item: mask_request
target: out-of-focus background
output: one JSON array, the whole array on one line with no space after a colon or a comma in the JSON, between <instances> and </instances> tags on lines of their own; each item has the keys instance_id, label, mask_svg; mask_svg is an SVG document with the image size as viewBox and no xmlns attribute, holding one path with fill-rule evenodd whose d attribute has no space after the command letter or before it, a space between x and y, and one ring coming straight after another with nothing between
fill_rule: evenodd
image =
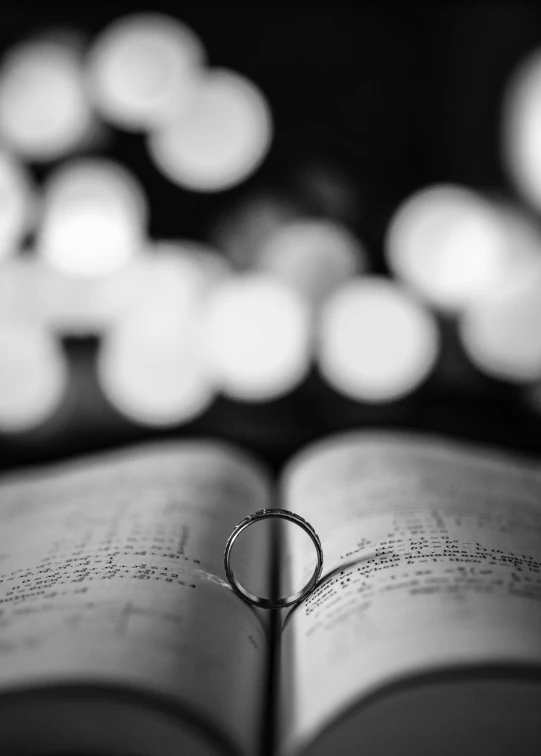
<instances>
[{"instance_id":1,"label":"out-of-focus background","mask_svg":"<svg viewBox=\"0 0 541 756\"><path fill-rule=\"evenodd\" d=\"M501 4L437 8L376 4L353 10L330 6L313 9L106 6L86 4L69 8L0 11L0 466L5 470L158 437L215 436L239 442L277 467L307 441L336 430L397 426L453 435L541 454L541 9Z\"/></svg>"}]
</instances>

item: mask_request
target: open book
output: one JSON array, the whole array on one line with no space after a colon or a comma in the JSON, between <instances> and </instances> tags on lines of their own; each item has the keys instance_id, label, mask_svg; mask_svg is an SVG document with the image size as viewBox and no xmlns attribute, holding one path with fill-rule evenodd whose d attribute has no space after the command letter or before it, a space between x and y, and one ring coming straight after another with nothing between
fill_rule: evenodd
<instances>
[{"instance_id":1,"label":"open book","mask_svg":"<svg viewBox=\"0 0 541 756\"><path fill-rule=\"evenodd\" d=\"M248 454L219 441L169 442L137 447L43 469L6 475L0 486L0 741L2 754L83 753L159 756L358 755L399 754L541 754L541 465L466 444L401 432L355 432L319 441L293 458L275 486L264 468ZM324 554L323 579L313 593L299 605L279 613L253 609L234 594L224 579L223 550L231 530L246 515L271 505L294 510L311 523L321 538ZM280 582L281 590L304 583L313 571L313 548L270 531L245 540L238 574L265 587Z\"/></svg>"}]
</instances>

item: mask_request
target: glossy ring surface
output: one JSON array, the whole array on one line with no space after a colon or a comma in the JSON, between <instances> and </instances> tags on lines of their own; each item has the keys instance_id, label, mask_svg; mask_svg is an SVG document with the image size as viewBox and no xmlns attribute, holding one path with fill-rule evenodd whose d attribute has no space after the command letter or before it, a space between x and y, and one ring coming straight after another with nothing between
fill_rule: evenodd
<instances>
[{"instance_id":1,"label":"glossy ring surface","mask_svg":"<svg viewBox=\"0 0 541 756\"><path fill-rule=\"evenodd\" d=\"M314 528L305 520L296 513L283 509L274 508L260 510L245 518L237 524L227 541L224 554L224 568L229 583L234 592L245 601L258 607L270 609L282 608L294 605L309 595L316 585L320 577L323 566L323 553L320 540ZM230 558L233 545L240 534L255 522L271 518L279 518L292 522L302 528L310 537L315 547L317 560L314 571L310 579L302 589L295 593L280 599L266 599L250 592L238 582L231 567Z\"/></svg>"}]
</instances>

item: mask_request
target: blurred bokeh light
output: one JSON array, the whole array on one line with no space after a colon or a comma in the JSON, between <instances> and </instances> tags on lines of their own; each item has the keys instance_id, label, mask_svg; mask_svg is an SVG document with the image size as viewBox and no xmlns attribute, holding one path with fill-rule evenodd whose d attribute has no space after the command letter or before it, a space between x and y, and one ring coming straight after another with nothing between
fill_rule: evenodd
<instances>
[{"instance_id":1,"label":"blurred bokeh light","mask_svg":"<svg viewBox=\"0 0 541 756\"><path fill-rule=\"evenodd\" d=\"M404 397L415 389L427 377L434 366L438 354L439 340L435 319L427 309L394 283L381 277L367 276L349 282L336 291L323 306L319 322L318 345L318 362L321 372L333 387L350 397L367 402L388 402Z\"/></svg>"},{"instance_id":2,"label":"blurred bokeh light","mask_svg":"<svg viewBox=\"0 0 541 756\"><path fill-rule=\"evenodd\" d=\"M174 17L156 13L142 13L120 18L106 28L93 43L88 60L88 76L92 99L104 117L123 129L138 131L153 129L168 121L184 109L193 95L206 60L206 53L201 42L193 31Z\"/></svg>"},{"instance_id":3,"label":"blurred bokeh light","mask_svg":"<svg viewBox=\"0 0 541 756\"><path fill-rule=\"evenodd\" d=\"M259 166L269 149L272 137L272 121L270 109L263 94L255 84L239 74L225 69L212 69L202 76L190 101L176 116L149 134L148 143L150 154L157 167L167 178L183 187L197 191L214 191L226 189L244 180Z\"/></svg>"},{"instance_id":4,"label":"blurred bokeh light","mask_svg":"<svg viewBox=\"0 0 541 756\"><path fill-rule=\"evenodd\" d=\"M461 309L496 286L504 279L507 272L509 252L506 242L505 231L496 212L482 196L472 190L460 186L445 185L427 187L406 200L396 211L389 225L386 236L386 250L389 266L395 274L433 304L444 309L454 310Z\"/></svg>"},{"instance_id":5,"label":"blurred bokeh light","mask_svg":"<svg viewBox=\"0 0 541 756\"><path fill-rule=\"evenodd\" d=\"M137 258L116 271L104 275L79 277L66 273L38 258L27 258L27 292L33 297L34 309L40 321L60 337L77 338L98 337L114 325L133 305L137 300L146 283L146 271Z\"/></svg>"},{"instance_id":6,"label":"blurred bokeh light","mask_svg":"<svg viewBox=\"0 0 541 756\"><path fill-rule=\"evenodd\" d=\"M59 11L6 9L0 29L0 443L4 465L47 459L166 434L219 436L236 440L275 462L283 461L305 441L340 428L398 424L541 449L541 417L534 400L541 382L541 25L541 11L513 8L294 9L108 8L95 5Z\"/></svg>"},{"instance_id":7,"label":"blurred bokeh light","mask_svg":"<svg viewBox=\"0 0 541 756\"><path fill-rule=\"evenodd\" d=\"M24 166L8 152L4 150L0 154L0 260L17 252L20 245L36 218L36 195L31 179Z\"/></svg>"},{"instance_id":8,"label":"blurred bokeh light","mask_svg":"<svg viewBox=\"0 0 541 756\"><path fill-rule=\"evenodd\" d=\"M44 314L41 297L44 292L43 285L43 277L35 257L28 255L17 255L0 262L0 325L9 325L14 321L28 321L38 324L43 323Z\"/></svg>"},{"instance_id":9,"label":"blurred bokeh light","mask_svg":"<svg viewBox=\"0 0 541 756\"><path fill-rule=\"evenodd\" d=\"M81 52L76 40L69 34L57 35L20 43L9 50L2 62L0 77L0 140L3 145L29 160L40 161L56 159L86 144L94 130L94 118L85 84Z\"/></svg>"},{"instance_id":10,"label":"blurred bokeh light","mask_svg":"<svg viewBox=\"0 0 541 756\"><path fill-rule=\"evenodd\" d=\"M541 378L541 257L535 270L530 270L530 274L519 281L514 281L504 289L495 291L464 313L460 323L460 334L465 348L472 362L489 375L505 380L523 382Z\"/></svg>"},{"instance_id":11,"label":"blurred bokeh light","mask_svg":"<svg viewBox=\"0 0 541 756\"><path fill-rule=\"evenodd\" d=\"M269 239L278 233L283 226L297 217L299 211L291 201L271 193L257 193L243 199L233 207L229 207L211 226L210 235L217 247L223 251L239 270L248 270L257 266L260 251Z\"/></svg>"},{"instance_id":12,"label":"blurred bokeh light","mask_svg":"<svg viewBox=\"0 0 541 756\"><path fill-rule=\"evenodd\" d=\"M541 50L537 49L523 60L510 78L502 102L502 146L503 160L510 177L526 202L531 204L537 211L541 210Z\"/></svg>"},{"instance_id":13,"label":"blurred bokeh light","mask_svg":"<svg viewBox=\"0 0 541 756\"><path fill-rule=\"evenodd\" d=\"M62 401L67 382L68 366L60 344L44 329L35 324L15 320L0 325L0 430L4 432L17 432L38 426L58 409Z\"/></svg>"},{"instance_id":14,"label":"blurred bokeh light","mask_svg":"<svg viewBox=\"0 0 541 756\"><path fill-rule=\"evenodd\" d=\"M245 401L259 401L273 399L290 391L303 379L309 368L311 359L311 322L307 304L294 290L274 277L259 273L245 273L226 280L214 291L207 304L204 316L204 338L209 369L220 389L226 394Z\"/></svg>"},{"instance_id":15,"label":"blurred bokeh light","mask_svg":"<svg viewBox=\"0 0 541 756\"><path fill-rule=\"evenodd\" d=\"M137 179L117 162L95 159L73 161L62 166L50 176L44 190L42 217L38 231L36 244L38 253L51 264L63 272L76 276L97 276L114 272L124 265L141 250L145 240L147 221L146 197Z\"/></svg>"},{"instance_id":16,"label":"blurred bokeh light","mask_svg":"<svg viewBox=\"0 0 541 756\"><path fill-rule=\"evenodd\" d=\"M286 282L301 294L311 305L318 306L338 287L368 266L368 256L361 242L344 226L332 221L306 218L284 224L268 236L257 251L256 267Z\"/></svg>"},{"instance_id":17,"label":"blurred bokeh light","mask_svg":"<svg viewBox=\"0 0 541 756\"><path fill-rule=\"evenodd\" d=\"M202 331L202 309L212 290L227 273L227 265L212 250L193 242L179 241L158 244L141 263L145 273L140 280L142 286L130 305L104 337L98 359L98 374L102 389L109 400L118 410L136 422L153 426L166 426L191 420L206 409L215 395L214 383L206 367Z\"/></svg>"}]
</instances>

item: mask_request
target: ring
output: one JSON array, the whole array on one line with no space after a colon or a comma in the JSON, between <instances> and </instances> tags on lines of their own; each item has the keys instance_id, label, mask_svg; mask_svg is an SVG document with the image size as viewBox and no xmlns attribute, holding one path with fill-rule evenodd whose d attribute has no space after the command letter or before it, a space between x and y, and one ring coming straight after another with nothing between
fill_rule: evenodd
<instances>
[{"instance_id":1,"label":"ring","mask_svg":"<svg viewBox=\"0 0 541 756\"><path fill-rule=\"evenodd\" d=\"M245 518L237 524L229 537L225 547L224 560L225 573L233 591L245 601L256 606L269 609L286 607L298 603L312 592L316 585L322 572L323 562L323 553L320 540L313 527L305 520L295 513L284 509L273 508L260 510ZM310 537L316 550L317 562L312 576L305 586L299 591L284 598L273 600L260 597L248 591L236 579L230 564L230 557L232 548L239 535L247 528L255 522L271 518L281 518L294 523L303 529Z\"/></svg>"}]
</instances>

